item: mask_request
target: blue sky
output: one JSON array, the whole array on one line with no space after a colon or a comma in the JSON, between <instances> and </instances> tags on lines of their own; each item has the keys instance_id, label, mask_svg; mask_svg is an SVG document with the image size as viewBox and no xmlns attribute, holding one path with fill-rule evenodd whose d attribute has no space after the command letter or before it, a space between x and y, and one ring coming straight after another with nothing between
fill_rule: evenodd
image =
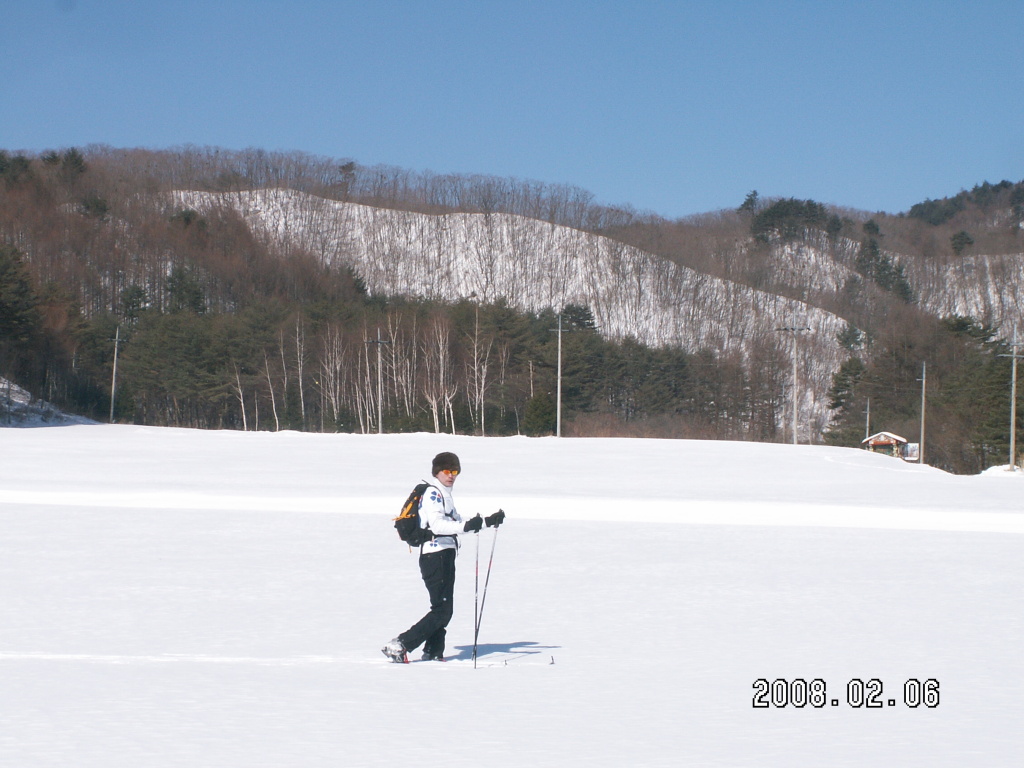
<instances>
[{"instance_id":1,"label":"blue sky","mask_svg":"<svg viewBox=\"0 0 1024 768\"><path fill-rule=\"evenodd\" d=\"M853 208L899 212L922 200L952 194L982 181L1024 180L1024 0L841 2L735 2L422 0L3 0L0 29L0 149L37 151L98 143L118 147L167 148L185 144L292 151L424 171L505 176L583 187L600 203L631 206L672 218L737 206L752 188L767 196L807 198Z\"/></svg>"}]
</instances>

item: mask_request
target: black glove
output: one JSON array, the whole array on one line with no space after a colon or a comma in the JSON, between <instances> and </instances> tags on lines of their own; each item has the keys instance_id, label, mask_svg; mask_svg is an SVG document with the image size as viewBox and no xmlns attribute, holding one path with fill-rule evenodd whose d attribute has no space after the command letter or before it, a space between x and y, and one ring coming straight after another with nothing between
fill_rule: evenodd
<instances>
[{"instance_id":1,"label":"black glove","mask_svg":"<svg viewBox=\"0 0 1024 768\"><path fill-rule=\"evenodd\" d=\"M489 527L497 527L504 521L505 513L499 509L499 511L485 518L486 525Z\"/></svg>"},{"instance_id":2,"label":"black glove","mask_svg":"<svg viewBox=\"0 0 1024 768\"><path fill-rule=\"evenodd\" d=\"M479 532L483 525L483 520L479 514L478 514L466 522L464 526L464 532Z\"/></svg>"}]
</instances>

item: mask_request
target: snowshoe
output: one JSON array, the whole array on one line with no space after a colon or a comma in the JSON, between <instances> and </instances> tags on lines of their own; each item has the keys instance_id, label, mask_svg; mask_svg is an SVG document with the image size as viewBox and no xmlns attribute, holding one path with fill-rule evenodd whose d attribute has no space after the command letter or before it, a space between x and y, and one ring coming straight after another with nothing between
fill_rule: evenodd
<instances>
[{"instance_id":1,"label":"snowshoe","mask_svg":"<svg viewBox=\"0 0 1024 768\"><path fill-rule=\"evenodd\" d=\"M394 663L409 663L408 657L405 647L398 638L394 638L385 645L381 650L388 659Z\"/></svg>"}]
</instances>

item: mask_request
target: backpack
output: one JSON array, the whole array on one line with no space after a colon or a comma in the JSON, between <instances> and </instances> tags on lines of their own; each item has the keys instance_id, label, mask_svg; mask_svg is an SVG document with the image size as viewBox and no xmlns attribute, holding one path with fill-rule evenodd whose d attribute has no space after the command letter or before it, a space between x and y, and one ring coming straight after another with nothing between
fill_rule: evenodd
<instances>
[{"instance_id":1,"label":"backpack","mask_svg":"<svg viewBox=\"0 0 1024 768\"><path fill-rule=\"evenodd\" d=\"M421 528L419 510L420 504L423 494L430 484L426 483L419 483L412 491L402 507L401 514L394 521L394 526L398 533L400 539L411 547L417 547L433 539L434 535L429 529Z\"/></svg>"}]
</instances>

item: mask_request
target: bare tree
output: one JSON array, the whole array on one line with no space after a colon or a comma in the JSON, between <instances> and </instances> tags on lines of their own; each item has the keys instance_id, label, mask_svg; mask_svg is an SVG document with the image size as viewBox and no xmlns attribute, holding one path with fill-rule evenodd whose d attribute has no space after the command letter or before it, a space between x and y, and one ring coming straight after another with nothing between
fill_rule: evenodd
<instances>
[{"instance_id":1,"label":"bare tree","mask_svg":"<svg viewBox=\"0 0 1024 768\"><path fill-rule=\"evenodd\" d=\"M275 424L275 431L280 431L280 423L277 410L274 385L269 366L269 357L264 349L265 369L267 381Z\"/></svg>"},{"instance_id":2,"label":"bare tree","mask_svg":"<svg viewBox=\"0 0 1024 768\"><path fill-rule=\"evenodd\" d=\"M248 431L244 391L237 363L233 365L235 377L235 388L236 396L239 401L243 425L243 431Z\"/></svg>"},{"instance_id":3,"label":"bare tree","mask_svg":"<svg viewBox=\"0 0 1024 768\"><path fill-rule=\"evenodd\" d=\"M418 359L418 346L415 342L416 334L416 321L413 315L412 326L409 336L402 332L403 320L402 314L391 314L388 318L387 329L389 341L387 345L389 354L391 388L395 405L405 417L411 417L416 411L416 379Z\"/></svg>"},{"instance_id":4,"label":"bare tree","mask_svg":"<svg viewBox=\"0 0 1024 768\"><path fill-rule=\"evenodd\" d=\"M467 392L469 396L469 403L474 422L479 424L481 435L485 435L485 404L487 389L487 378L491 351L493 344L493 337L482 338L480 328L479 307L476 307L474 329L472 334L467 336L470 343L470 357L466 365L466 374Z\"/></svg>"},{"instance_id":5,"label":"bare tree","mask_svg":"<svg viewBox=\"0 0 1024 768\"><path fill-rule=\"evenodd\" d=\"M452 374L450 339L450 322L446 316L438 314L428 325L426 334L422 344L424 373L421 388L433 418L435 433L440 433L442 417L448 422L451 430L454 434L453 401L457 391Z\"/></svg>"},{"instance_id":6,"label":"bare tree","mask_svg":"<svg viewBox=\"0 0 1024 768\"><path fill-rule=\"evenodd\" d=\"M338 326L331 324L325 328L322 350L320 387L324 400L330 407L333 423L337 424L340 418L345 395L346 370L348 363L349 353L346 347L341 330Z\"/></svg>"},{"instance_id":7,"label":"bare tree","mask_svg":"<svg viewBox=\"0 0 1024 768\"><path fill-rule=\"evenodd\" d=\"M295 348L298 391L300 404L300 417L302 428L305 431L306 423L306 409L304 393L305 343L304 326L302 314L297 315L296 324L296 350Z\"/></svg>"}]
</instances>

